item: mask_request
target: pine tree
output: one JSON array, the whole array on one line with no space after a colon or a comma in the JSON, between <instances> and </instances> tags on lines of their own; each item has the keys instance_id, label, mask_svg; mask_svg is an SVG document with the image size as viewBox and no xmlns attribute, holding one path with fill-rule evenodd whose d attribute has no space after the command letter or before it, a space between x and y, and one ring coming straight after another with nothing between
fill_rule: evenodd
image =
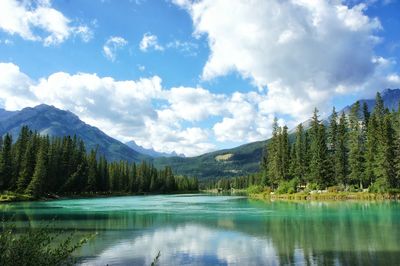
<instances>
[{"instance_id":1,"label":"pine tree","mask_svg":"<svg viewBox=\"0 0 400 266\"><path fill-rule=\"evenodd\" d=\"M47 174L48 152L48 147L46 142L42 141L37 157L37 161L32 179L30 183L24 192L35 197L39 197L43 194L44 190L43 192L44 183L47 178Z\"/></svg>"},{"instance_id":2,"label":"pine tree","mask_svg":"<svg viewBox=\"0 0 400 266\"><path fill-rule=\"evenodd\" d=\"M392 126L390 114L385 114L382 123L382 135L380 139L380 145L378 146L376 171L375 171L377 178L384 180L389 187L397 187L397 182L395 170L395 164L394 157L395 153L394 148L394 131Z\"/></svg>"},{"instance_id":3,"label":"pine tree","mask_svg":"<svg viewBox=\"0 0 400 266\"><path fill-rule=\"evenodd\" d=\"M97 165L97 160L96 158L97 154L97 150L92 150L90 153L88 160L88 175L87 182L86 191L93 192L98 191L97 178L98 178Z\"/></svg>"},{"instance_id":4,"label":"pine tree","mask_svg":"<svg viewBox=\"0 0 400 266\"><path fill-rule=\"evenodd\" d=\"M290 150L288 134L288 129L285 125L282 129L280 137L280 147L279 151L280 157L280 180L287 180L290 178L289 174Z\"/></svg>"},{"instance_id":5,"label":"pine tree","mask_svg":"<svg viewBox=\"0 0 400 266\"><path fill-rule=\"evenodd\" d=\"M335 108L333 108L329 123L328 136L327 144L328 148L329 168L329 174L331 178L332 179L336 179L339 174L339 170L337 167L336 157L338 148L338 116L336 111Z\"/></svg>"},{"instance_id":6,"label":"pine tree","mask_svg":"<svg viewBox=\"0 0 400 266\"><path fill-rule=\"evenodd\" d=\"M358 101L352 106L349 118L350 125L349 140L349 162L350 176L349 174L350 179L353 184L359 184L362 189L363 174L364 176L363 169L363 156L362 151L363 153L362 142L362 131L360 127L359 117L360 105Z\"/></svg>"},{"instance_id":7,"label":"pine tree","mask_svg":"<svg viewBox=\"0 0 400 266\"><path fill-rule=\"evenodd\" d=\"M10 182L12 178L12 169L13 171L12 162L12 137L10 134L6 134L6 135L3 142L0 160L1 158L0 165L0 190L5 190L9 188L11 184L10 183Z\"/></svg>"},{"instance_id":8,"label":"pine tree","mask_svg":"<svg viewBox=\"0 0 400 266\"><path fill-rule=\"evenodd\" d=\"M26 148L24 156L21 163L21 167L19 175L17 182L17 191L21 192L25 191L25 190L31 181L35 168L37 153L38 137L36 134L32 134L29 140L28 141L27 148Z\"/></svg>"},{"instance_id":9,"label":"pine tree","mask_svg":"<svg viewBox=\"0 0 400 266\"><path fill-rule=\"evenodd\" d=\"M321 188L324 188L331 183L330 182L328 174L327 161L327 153L325 125L321 124L318 115L318 110L315 108L311 123L311 140L310 151L311 155L310 166L310 180L317 183Z\"/></svg>"},{"instance_id":10,"label":"pine tree","mask_svg":"<svg viewBox=\"0 0 400 266\"><path fill-rule=\"evenodd\" d=\"M336 180L336 184L343 184L345 187L348 183L348 155L347 148L348 144L348 139L346 118L343 112L340 117L338 126L337 131L337 142L334 161L335 166Z\"/></svg>"},{"instance_id":11,"label":"pine tree","mask_svg":"<svg viewBox=\"0 0 400 266\"><path fill-rule=\"evenodd\" d=\"M296 131L295 142L293 146L292 167L292 174L294 178L298 178L301 183L305 182L304 181L305 175L305 159L306 153L305 155L306 149L305 138L303 126L302 124L299 124L296 129Z\"/></svg>"},{"instance_id":12,"label":"pine tree","mask_svg":"<svg viewBox=\"0 0 400 266\"><path fill-rule=\"evenodd\" d=\"M365 179L367 180L368 184L373 184L371 183L375 182L376 177L375 170L377 166L377 162L376 157L377 157L378 135L376 134L380 134L376 116L375 114L372 114L369 119L368 126L366 132L366 149L364 157L365 159Z\"/></svg>"},{"instance_id":13,"label":"pine tree","mask_svg":"<svg viewBox=\"0 0 400 266\"><path fill-rule=\"evenodd\" d=\"M363 102L363 119L365 131L367 129L369 120L370 118L370 114L367 103L365 102Z\"/></svg>"},{"instance_id":14,"label":"pine tree","mask_svg":"<svg viewBox=\"0 0 400 266\"><path fill-rule=\"evenodd\" d=\"M278 121L276 117L274 119L272 137L267 147L268 155L268 176L271 186L274 187L279 183L280 173L280 158L279 154L280 146L280 140L279 136L280 132L279 133L280 129L278 125Z\"/></svg>"},{"instance_id":15,"label":"pine tree","mask_svg":"<svg viewBox=\"0 0 400 266\"><path fill-rule=\"evenodd\" d=\"M27 126L22 126L20 131L19 136L14 146L14 153L13 157L14 157L12 179L10 189L11 187L14 191L16 189L18 177L21 170L22 164L29 139L32 133Z\"/></svg>"}]
</instances>

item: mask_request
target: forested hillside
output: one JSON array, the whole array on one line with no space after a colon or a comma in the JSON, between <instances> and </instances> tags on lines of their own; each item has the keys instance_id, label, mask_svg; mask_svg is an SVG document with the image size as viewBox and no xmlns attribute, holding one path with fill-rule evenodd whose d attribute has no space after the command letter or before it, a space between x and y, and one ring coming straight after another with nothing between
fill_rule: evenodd
<instances>
[{"instance_id":1,"label":"forested hillside","mask_svg":"<svg viewBox=\"0 0 400 266\"><path fill-rule=\"evenodd\" d=\"M37 197L43 196L54 193L59 194L71 194L102 192L108 193L119 192L129 193L154 192L162 193L180 191L192 191L197 190L197 179L184 177L174 176L170 167L158 170L152 165L146 162L138 164L125 161L109 162L104 155L100 154L94 149L87 153L84 142L75 136L55 137L44 136L32 131L27 127L23 125L18 138L14 143L11 134L6 134L4 138L0 138L0 191L12 191Z\"/></svg>"},{"instance_id":2,"label":"forested hillside","mask_svg":"<svg viewBox=\"0 0 400 266\"><path fill-rule=\"evenodd\" d=\"M61 110L53 106L42 104L32 108L28 107L18 111L11 112L0 109L0 136L3 136L7 133L11 134L14 139L16 139L22 127L27 126L32 130L44 135L48 135L51 137L76 136L84 141L88 150L96 148L100 154L104 155L109 161L117 161L122 160L132 162L140 162L144 160L150 160L151 157L140 153L130 148L116 139L112 138L97 128L84 123L79 117L69 111Z\"/></svg>"},{"instance_id":3,"label":"forested hillside","mask_svg":"<svg viewBox=\"0 0 400 266\"><path fill-rule=\"evenodd\" d=\"M352 191L358 191L368 188L372 192L381 192L396 191L400 186L400 106L395 110L386 109L381 95L377 92L374 111L370 112L366 102L362 106L357 101L351 108L347 117L344 112L337 113L334 108L327 126L320 120L316 108L312 117L309 129L305 130L301 123L297 128L293 141L289 138L288 127L278 127L277 119L274 123L272 140L266 145L266 151L261 161L262 170L259 174L247 176L230 180L224 179L208 184L208 187L221 187L225 189L236 188L245 188L252 185L268 186L272 189L284 193L292 193L306 188L313 189L324 189L335 186L335 190Z\"/></svg>"}]
</instances>

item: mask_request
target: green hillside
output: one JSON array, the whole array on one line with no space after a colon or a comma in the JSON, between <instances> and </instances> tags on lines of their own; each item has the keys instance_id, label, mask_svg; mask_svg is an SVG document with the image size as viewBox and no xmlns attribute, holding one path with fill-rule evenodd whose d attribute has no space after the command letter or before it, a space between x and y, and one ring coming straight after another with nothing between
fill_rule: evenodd
<instances>
[{"instance_id":1,"label":"green hillside","mask_svg":"<svg viewBox=\"0 0 400 266\"><path fill-rule=\"evenodd\" d=\"M184 158L181 157L159 158L154 159L154 163L156 167L171 166L174 172L178 174L198 177L200 179L239 176L259 171L260 167L260 160L267 141L259 141L240 146L235 148L222 150L204 154L196 157Z\"/></svg>"}]
</instances>

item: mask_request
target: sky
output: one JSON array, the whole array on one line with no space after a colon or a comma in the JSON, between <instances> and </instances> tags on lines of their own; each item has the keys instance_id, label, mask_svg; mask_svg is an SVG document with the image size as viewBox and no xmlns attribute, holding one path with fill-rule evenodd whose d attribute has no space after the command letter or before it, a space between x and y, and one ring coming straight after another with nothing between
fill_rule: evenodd
<instances>
[{"instance_id":1,"label":"sky","mask_svg":"<svg viewBox=\"0 0 400 266\"><path fill-rule=\"evenodd\" d=\"M309 118L315 106L319 109L321 117L327 117L334 105L338 110L360 98L370 98L384 88L400 88L400 3L396 0L329 0L250 0L246 1L216 0L53 0L0 0L0 109L17 110L45 103L74 113L87 123L97 127L109 135L123 142L133 140L141 146L163 152L176 152L191 156L269 138L274 117L290 128Z\"/></svg>"}]
</instances>

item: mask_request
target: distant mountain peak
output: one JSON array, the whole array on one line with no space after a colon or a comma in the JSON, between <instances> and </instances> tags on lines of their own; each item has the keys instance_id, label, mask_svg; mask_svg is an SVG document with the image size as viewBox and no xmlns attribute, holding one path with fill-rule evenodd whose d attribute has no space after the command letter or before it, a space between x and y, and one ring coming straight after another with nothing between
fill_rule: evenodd
<instances>
[{"instance_id":1,"label":"distant mountain peak","mask_svg":"<svg viewBox=\"0 0 400 266\"><path fill-rule=\"evenodd\" d=\"M78 116L69 111L59 109L54 106L45 104L41 104L34 107L27 107L19 111L10 112L0 109L0 136L8 132L16 139L22 126L26 125L31 129L45 135L56 136L71 136L75 135L84 141L88 150L98 147L99 155L104 155L111 161L117 160L134 161L139 162L145 160L150 160L153 158L133 150L119 141L107 135L98 128L91 126L80 120Z\"/></svg>"},{"instance_id":2,"label":"distant mountain peak","mask_svg":"<svg viewBox=\"0 0 400 266\"><path fill-rule=\"evenodd\" d=\"M185 155L183 154L178 154L174 151L170 153L161 152L155 151L153 148L147 149L139 145L133 140L131 141L125 143L125 144L132 149L138 152L155 158L160 157L185 157Z\"/></svg>"},{"instance_id":3,"label":"distant mountain peak","mask_svg":"<svg viewBox=\"0 0 400 266\"><path fill-rule=\"evenodd\" d=\"M400 89L398 88L395 89L387 88L383 90L381 94L383 98L384 97L390 95L400 95Z\"/></svg>"}]
</instances>

